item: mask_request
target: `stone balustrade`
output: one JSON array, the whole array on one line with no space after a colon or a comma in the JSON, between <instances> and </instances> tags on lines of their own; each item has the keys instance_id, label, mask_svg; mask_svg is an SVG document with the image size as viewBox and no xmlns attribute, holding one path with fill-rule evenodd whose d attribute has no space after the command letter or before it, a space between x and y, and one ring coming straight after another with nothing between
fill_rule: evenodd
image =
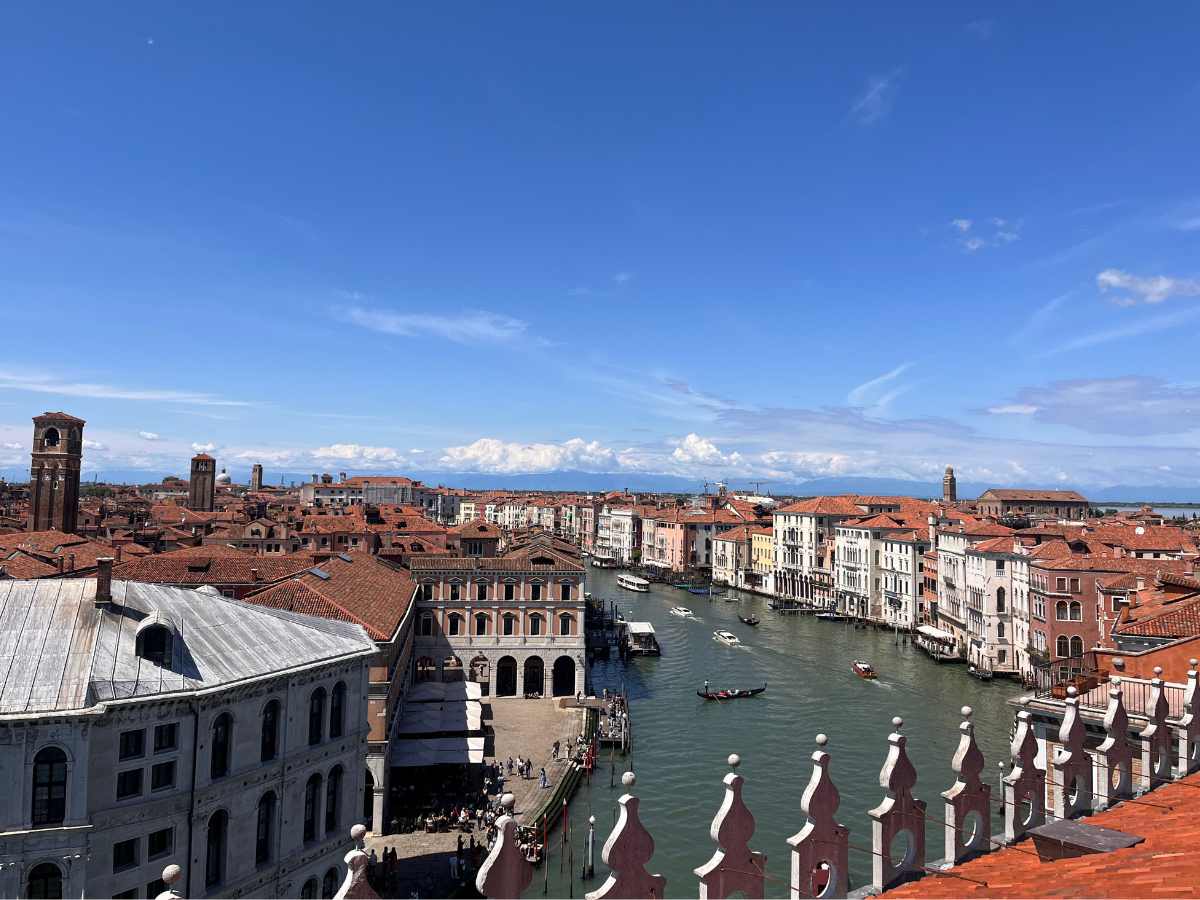
<instances>
[{"instance_id":1,"label":"stone balustrade","mask_svg":"<svg viewBox=\"0 0 1200 900\"><path fill-rule=\"evenodd\" d=\"M983 780L986 762L976 741L970 707L963 707L958 743L950 765L955 781L944 793L940 817L927 812L927 802L912 795L918 776L907 752L902 719L894 718L879 781L884 797L870 812L870 847L850 843L850 830L836 818L841 797L834 783L828 737L817 735L810 777L799 801L805 824L787 840L791 865L786 885L766 872L766 854L751 847L756 822L743 799L739 755L729 756L730 772L723 777L723 795L709 832L716 847L708 861L694 869L700 900L717 900L735 895L840 898L849 894L849 850L871 854L871 890L882 891L909 880L952 872L954 865L1020 839L1050 818L1074 818L1134 797L1133 760L1141 754L1140 793L1200 770L1200 689L1197 682L1197 661L1192 659L1181 716L1169 719L1159 671L1155 673L1147 727L1131 738L1120 678L1111 680L1104 724L1107 738L1094 750L1087 749L1076 690L1069 688L1057 745L1046 769L1038 765L1039 750L1029 710L1017 712L1009 771L1002 779L1003 834L992 836L992 790ZM635 774L626 772L617 822L604 844L602 858L611 871L601 886L585 895L588 900L664 897L665 877L653 872L654 839L640 820ZM478 874L475 887L487 898L518 898L533 880L533 867L515 845L515 823L508 814L499 820L499 835ZM925 840L927 819L944 825L944 859L927 865Z\"/></svg>"}]
</instances>

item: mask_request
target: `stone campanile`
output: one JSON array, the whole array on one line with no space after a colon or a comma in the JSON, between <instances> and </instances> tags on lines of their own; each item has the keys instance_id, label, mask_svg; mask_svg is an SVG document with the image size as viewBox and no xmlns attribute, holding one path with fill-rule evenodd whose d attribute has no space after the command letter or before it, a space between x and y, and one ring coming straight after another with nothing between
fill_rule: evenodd
<instances>
[{"instance_id":1,"label":"stone campanile","mask_svg":"<svg viewBox=\"0 0 1200 900\"><path fill-rule=\"evenodd\" d=\"M69 533L76 531L81 461L83 444L82 433L86 421L62 412L47 412L33 418L34 428L30 483L31 503L29 531L40 531L54 529Z\"/></svg>"},{"instance_id":2,"label":"stone campanile","mask_svg":"<svg viewBox=\"0 0 1200 900\"><path fill-rule=\"evenodd\" d=\"M258 492L262 490L263 476L263 468L261 464L254 464L251 469L250 486L250 491L254 492Z\"/></svg>"},{"instance_id":3,"label":"stone campanile","mask_svg":"<svg viewBox=\"0 0 1200 900\"><path fill-rule=\"evenodd\" d=\"M216 475L214 458L204 453L199 453L191 459L189 486L189 509L196 511L213 511L214 507L215 481Z\"/></svg>"},{"instance_id":4,"label":"stone campanile","mask_svg":"<svg viewBox=\"0 0 1200 900\"><path fill-rule=\"evenodd\" d=\"M943 479L943 498L944 502L953 504L957 502L956 491L956 479L953 468L947 465Z\"/></svg>"}]
</instances>

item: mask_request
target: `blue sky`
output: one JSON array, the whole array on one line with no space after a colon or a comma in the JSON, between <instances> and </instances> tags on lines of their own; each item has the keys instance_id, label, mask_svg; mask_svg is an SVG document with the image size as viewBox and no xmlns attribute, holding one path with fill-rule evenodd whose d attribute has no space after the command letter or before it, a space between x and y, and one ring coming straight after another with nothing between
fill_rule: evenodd
<instances>
[{"instance_id":1,"label":"blue sky","mask_svg":"<svg viewBox=\"0 0 1200 900\"><path fill-rule=\"evenodd\" d=\"M237 473L256 460L277 471L631 471L771 481L854 474L929 479L951 462L965 479L1008 484L1195 484L1200 477L1196 421L1200 387L1190 363L1200 328L1200 57L1194 52L1200 13L1188 4L1081 10L1030 3L808 8L798 4L400 5L206 4L199 8L130 3L100 8L7 7L0 15L0 172L0 283L7 343L0 365L0 468L24 464L33 413L60 407L88 419L88 468L181 472L194 446L210 448Z\"/></svg>"}]
</instances>

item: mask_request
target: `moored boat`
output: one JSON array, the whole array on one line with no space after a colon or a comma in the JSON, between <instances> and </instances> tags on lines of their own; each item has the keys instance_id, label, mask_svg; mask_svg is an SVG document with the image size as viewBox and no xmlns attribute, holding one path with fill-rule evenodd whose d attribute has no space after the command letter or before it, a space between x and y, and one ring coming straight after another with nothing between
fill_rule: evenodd
<instances>
[{"instance_id":1,"label":"moored boat","mask_svg":"<svg viewBox=\"0 0 1200 900\"><path fill-rule=\"evenodd\" d=\"M869 662L862 660L855 660L852 664L853 671L862 678L867 679L877 679L877 674Z\"/></svg>"},{"instance_id":2,"label":"moored boat","mask_svg":"<svg viewBox=\"0 0 1200 900\"><path fill-rule=\"evenodd\" d=\"M759 695L765 691L767 686L765 682L761 687L749 689L735 689L709 690L706 682L705 690L697 690L697 695L702 698L708 700L715 700L738 699L747 698Z\"/></svg>"},{"instance_id":3,"label":"moored boat","mask_svg":"<svg viewBox=\"0 0 1200 900\"><path fill-rule=\"evenodd\" d=\"M717 630L713 632L714 639L728 646L736 646L741 644L740 639L734 634L726 630Z\"/></svg>"},{"instance_id":4,"label":"moored boat","mask_svg":"<svg viewBox=\"0 0 1200 900\"><path fill-rule=\"evenodd\" d=\"M993 679L993 673L991 670L979 668L971 664L968 668L968 674L982 681L988 681Z\"/></svg>"},{"instance_id":5,"label":"moored boat","mask_svg":"<svg viewBox=\"0 0 1200 900\"><path fill-rule=\"evenodd\" d=\"M843 621L847 618L835 612L820 612L815 614L816 619L827 621Z\"/></svg>"},{"instance_id":6,"label":"moored boat","mask_svg":"<svg viewBox=\"0 0 1200 900\"><path fill-rule=\"evenodd\" d=\"M649 582L645 579L623 572L617 575L617 582L618 586L624 589L636 592L649 592Z\"/></svg>"},{"instance_id":7,"label":"moored boat","mask_svg":"<svg viewBox=\"0 0 1200 900\"><path fill-rule=\"evenodd\" d=\"M761 622L757 617L752 615L746 616L739 616L739 620L744 624L751 626L756 626Z\"/></svg>"}]
</instances>

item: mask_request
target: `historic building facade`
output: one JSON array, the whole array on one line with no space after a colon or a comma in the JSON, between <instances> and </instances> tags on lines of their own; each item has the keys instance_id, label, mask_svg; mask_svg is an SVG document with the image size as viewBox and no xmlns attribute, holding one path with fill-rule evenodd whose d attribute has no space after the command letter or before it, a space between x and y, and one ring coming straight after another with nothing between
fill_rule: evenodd
<instances>
[{"instance_id":1,"label":"historic building facade","mask_svg":"<svg viewBox=\"0 0 1200 900\"><path fill-rule=\"evenodd\" d=\"M86 421L62 412L47 412L33 418L34 428L31 468L29 531L55 530L67 533L74 533L77 523L80 472L83 444L82 433Z\"/></svg>"},{"instance_id":2,"label":"historic building facade","mask_svg":"<svg viewBox=\"0 0 1200 900\"><path fill-rule=\"evenodd\" d=\"M539 695L570 696L583 690L585 681L584 568L572 555L553 549L548 538L495 558L433 556L412 559L410 563L417 588L415 655L415 680L472 680L484 685L491 696Z\"/></svg>"},{"instance_id":3,"label":"historic building facade","mask_svg":"<svg viewBox=\"0 0 1200 900\"><path fill-rule=\"evenodd\" d=\"M359 626L249 607L211 593L110 580L102 564L99 579L0 582L0 609L6 621L23 621L14 670L0 690L0 772L9 788L0 793L0 897L154 897L165 888L159 880L166 864L182 865L185 879L176 887L187 897L317 897L342 880L350 826L361 817L368 658L375 650Z\"/></svg>"}]
</instances>

